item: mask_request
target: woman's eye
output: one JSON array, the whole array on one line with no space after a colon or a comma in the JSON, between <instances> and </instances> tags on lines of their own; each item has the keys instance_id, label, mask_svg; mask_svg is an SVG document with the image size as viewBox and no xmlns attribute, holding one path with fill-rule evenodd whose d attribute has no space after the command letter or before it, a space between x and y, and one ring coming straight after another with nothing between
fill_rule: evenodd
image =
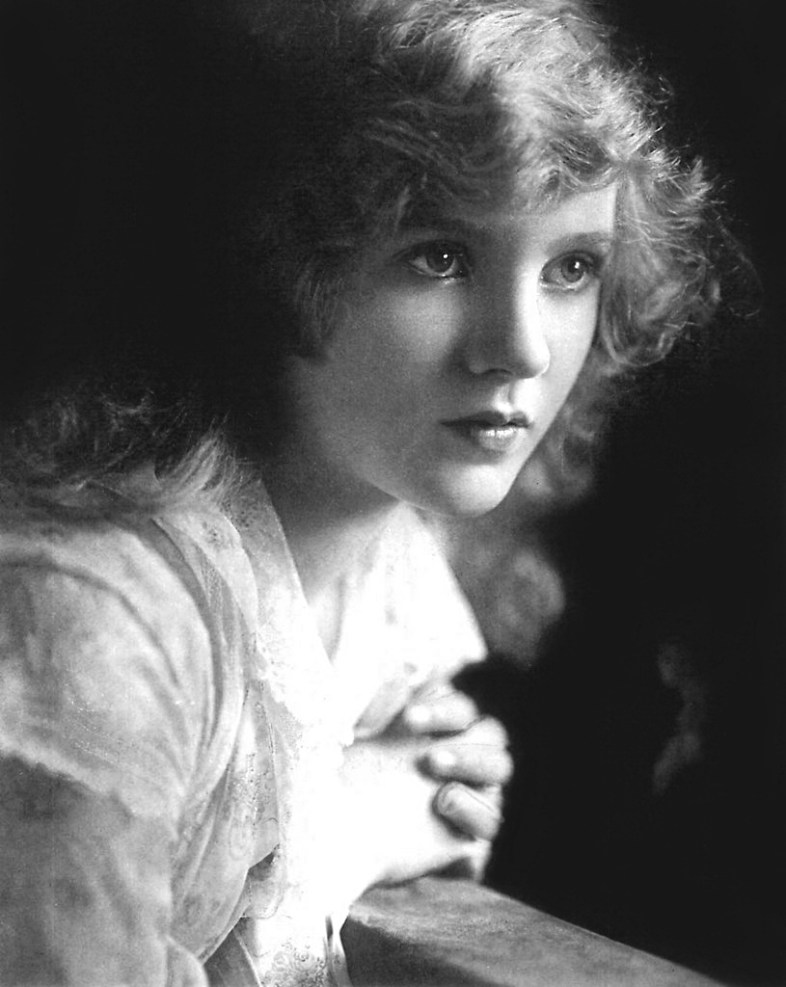
<instances>
[{"instance_id":1,"label":"woman's eye","mask_svg":"<svg viewBox=\"0 0 786 987\"><path fill-rule=\"evenodd\" d=\"M580 290L599 276L602 264L599 258L584 254L572 253L560 257L550 262L543 270L542 279L546 284L563 290L572 291Z\"/></svg>"},{"instance_id":2,"label":"woman's eye","mask_svg":"<svg viewBox=\"0 0 786 987\"><path fill-rule=\"evenodd\" d=\"M418 245L407 252L404 257L405 262L420 275L437 279L450 279L466 277L470 273L465 250L459 245L443 241L435 241Z\"/></svg>"}]
</instances>

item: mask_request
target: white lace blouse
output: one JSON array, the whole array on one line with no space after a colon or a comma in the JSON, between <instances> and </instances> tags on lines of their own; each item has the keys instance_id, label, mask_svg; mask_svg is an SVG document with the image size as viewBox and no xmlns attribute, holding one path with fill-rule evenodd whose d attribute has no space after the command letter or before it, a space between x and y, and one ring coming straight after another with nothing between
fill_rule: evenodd
<instances>
[{"instance_id":1,"label":"white lace blouse","mask_svg":"<svg viewBox=\"0 0 786 987\"><path fill-rule=\"evenodd\" d=\"M345 977L332 929L338 928L350 902L342 899L331 795L345 744L383 731L419 685L481 657L484 649L477 627L440 552L414 514L402 508L344 588L341 632L332 662L323 649L277 517L262 489L252 511L233 520L213 510L183 512L140 524L29 520L0 533L0 754L43 767L53 775L119 801L132 815L166 820L172 843L170 872L159 876L165 888L134 889L134 895L161 895L169 902L157 943L137 946L164 950L170 987L205 985L207 967L213 984L322 984ZM111 860L112 834L106 834L107 852L85 859L85 884L101 880L122 901L124 874ZM132 934L111 908L103 921L108 942L120 942ZM80 943L52 935L64 967L72 964ZM0 926L14 923L2 911L19 906L0 895ZM243 938L230 934L242 922Z\"/></svg>"}]
</instances>

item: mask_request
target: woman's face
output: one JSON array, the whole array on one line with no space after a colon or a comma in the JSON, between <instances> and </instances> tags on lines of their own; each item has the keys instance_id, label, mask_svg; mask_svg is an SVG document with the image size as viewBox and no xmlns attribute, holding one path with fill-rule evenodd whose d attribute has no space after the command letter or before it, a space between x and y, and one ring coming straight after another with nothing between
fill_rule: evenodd
<instances>
[{"instance_id":1,"label":"woman's face","mask_svg":"<svg viewBox=\"0 0 786 987\"><path fill-rule=\"evenodd\" d=\"M615 188L575 195L548 209L528 212L503 202L488 210L473 206L435 220L433 227L409 228L374 242L360 253L343 296L325 355L319 359L292 358L292 427L285 446L311 468L315 481L372 505L392 500L451 515L473 515L489 511L501 501L563 404L585 360L595 330L603 269L614 235Z\"/></svg>"}]
</instances>

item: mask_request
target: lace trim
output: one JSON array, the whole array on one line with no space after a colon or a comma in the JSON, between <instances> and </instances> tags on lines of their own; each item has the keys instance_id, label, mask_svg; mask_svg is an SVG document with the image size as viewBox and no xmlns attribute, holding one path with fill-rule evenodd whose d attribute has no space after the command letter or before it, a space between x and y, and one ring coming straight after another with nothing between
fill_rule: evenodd
<instances>
[{"instance_id":1,"label":"lace trim","mask_svg":"<svg viewBox=\"0 0 786 987\"><path fill-rule=\"evenodd\" d=\"M350 902L337 901L338 876L334 860L338 822L332 817L343 747L354 739L340 713L334 673L322 646L282 529L261 483L248 492L234 518L252 564L259 593L259 605L256 647L266 715L271 727L273 760L279 795L279 864L283 890L275 915L265 917L256 906L252 887L242 935L263 983L308 985L349 984L339 938L329 930L327 915L345 913Z\"/></svg>"}]
</instances>

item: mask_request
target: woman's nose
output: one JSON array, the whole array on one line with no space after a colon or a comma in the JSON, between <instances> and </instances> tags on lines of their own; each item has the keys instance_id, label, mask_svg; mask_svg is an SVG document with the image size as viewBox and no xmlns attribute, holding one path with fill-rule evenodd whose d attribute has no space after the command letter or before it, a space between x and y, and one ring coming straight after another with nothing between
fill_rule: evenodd
<instances>
[{"instance_id":1,"label":"woman's nose","mask_svg":"<svg viewBox=\"0 0 786 987\"><path fill-rule=\"evenodd\" d=\"M478 375L498 373L521 378L532 378L540 376L548 370L551 356L545 332L536 285L521 281L498 290L489 290L479 298L466 351L466 364L471 373Z\"/></svg>"}]
</instances>

